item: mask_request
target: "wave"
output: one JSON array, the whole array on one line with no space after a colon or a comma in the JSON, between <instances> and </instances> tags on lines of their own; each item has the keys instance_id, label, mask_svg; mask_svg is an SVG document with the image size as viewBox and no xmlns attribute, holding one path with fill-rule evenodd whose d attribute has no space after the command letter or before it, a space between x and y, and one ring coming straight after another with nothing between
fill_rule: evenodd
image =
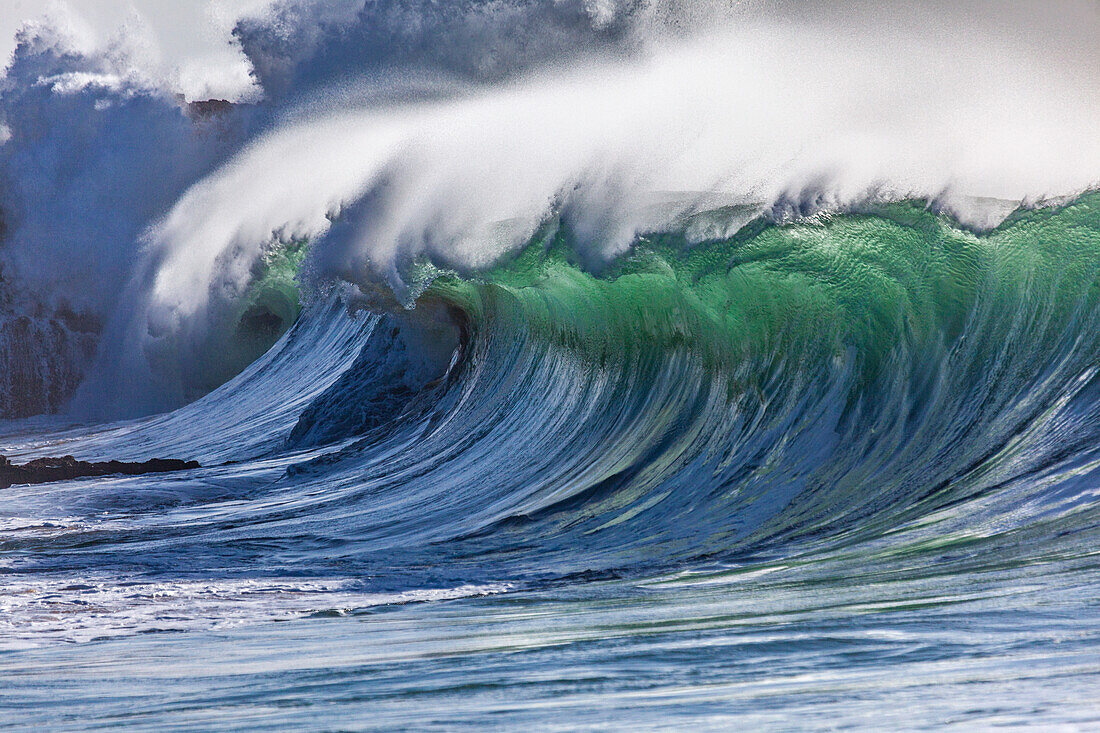
<instances>
[{"instance_id":1,"label":"wave","mask_svg":"<svg viewBox=\"0 0 1100 733\"><path fill-rule=\"evenodd\" d=\"M561 0L279 2L234 30L259 97L188 102L142 73L122 50L76 50L47 30L25 31L0 88L0 455L18 465L50 455L92 462L185 458L187 470L8 486L0 507L0 672L12 709L47 724L97 716L154 724L206 719L329 720L351 709L397 727L423 725L426 699L440 720L544 725L548 708L600 727L723 720L729 709L768 726L806 720L897 721L1091 721L1100 536L1100 151L1095 140L1096 7L1068 2L1040 18L1019 9L853 6ZM85 670L116 670L140 692L120 697Z\"/></svg>"},{"instance_id":2,"label":"wave","mask_svg":"<svg viewBox=\"0 0 1100 733\"><path fill-rule=\"evenodd\" d=\"M665 563L679 557L721 555L814 536L868 536L995 491L1004 502L1036 504L1028 511L1012 510L1020 522L1087 485L1075 472L1091 462L1096 441L1100 302L1100 199L1092 193L1061 209L1018 213L988 235L976 236L918 204L902 203L868 213L785 226L759 222L732 239L691 247L682 234L652 238L608 273L595 277L571 262L566 233L529 247L519 257L473 280L431 270L417 309L443 303L457 334L454 359L433 358L427 371L411 382L393 378L394 339L413 340L396 328L372 338L350 370L307 409L290 435L290 446L301 447L303 435L358 439L341 451L367 487L373 481L355 457L382 454L443 481L431 494L451 507L432 527L432 537L499 546L548 543L569 557L586 548L584 566L627 567L649 552ZM439 305L431 316L405 319L406 333L441 321ZM401 374L410 374L416 351L401 353ZM321 460L326 476L339 469L329 454Z\"/></svg>"},{"instance_id":3,"label":"wave","mask_svg":"<svg viewBox=\"0 0 1100 733\"><path fill-rule=\"evenodd\" d=\"M492 270L471 278L421 262L417 307L385 314L354 312L364 296L352 290L312 304L272 350L239 376L192 405L150 420L63 438L69 453L136 460L182 454L217 467L209 478L155 491L181 492L126 544L112 540L84 551L100 563L140 545L170 559L176 546L203 536L200 562L229 569L285 562L260 550L272 542L286 547L298 572L313 573L331 564L403 587L514 581L522 584L582 574L648 574L663 568L867 542L937 519L972 533L994 521L998 538L1055 521L1066 530L1088 520L1100 414L1100 194L1090 193L1065 206L1017 212L992 232L977 235L918 202L788 224L759 219L731 238L690 247L684 233L652 237L600 276L578 265L566 231L558 229ZM105 496L81 488L79 512L148 510L144 493L107 487ZM223 487L242 471L251 477L244 495Z\"/></svg>"}]
</instances>

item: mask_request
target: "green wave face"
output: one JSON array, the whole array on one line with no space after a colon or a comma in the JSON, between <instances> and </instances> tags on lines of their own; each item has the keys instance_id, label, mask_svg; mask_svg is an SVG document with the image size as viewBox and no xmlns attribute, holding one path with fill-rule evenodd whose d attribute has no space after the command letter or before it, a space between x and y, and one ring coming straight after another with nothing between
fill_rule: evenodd
<instances>
[{"instance_id":1,"label":"green wave face","mask_svg":"<svg viewBox=\"0 0 1100 733\"><path fill-rule=\"evenodd\" d=\"M988 234L975 235L916 202L897 203L866 214L824 215L815 221L784 225L757 221L729 240L690 244L679 234L644 237L633 252L601 275L590 274L573 262L566 232L529 247L514 259L471 281L433 270L426 295L445 298L483 320L518 317L531 331L596 359L606 359L628 347L687 348L720 369L734 367L747 358L784 354L818 359L854 353L867 375L875 375L899 350L944 352L977 341L993 352L1004 350L1006 339L1018 338L1018 348L1045 355L1071 328L1084 347L1095 338L1080 322L1093 316L1100 290L1100 194L1092 193L1063 208L1022 211Z\"/></svg>"},{"instance_id":2,"label":"green wave face","mask_svg":"<svg viewBox=\"0 0 1100 733\"><path fill-rule=\"evenodd\" d=\"M601 276L575 265L566 234L559 233L474 280L425 268L420 274L432 280L420 300L439 298L467 312L477 334L473 362L481 382L497 385L478 399L491 402L493 393L508 389L530 414L557 414L566 401L575 415L589 414L585 395L598 395L600 414L578 419L575 431L614 424L617 437L605 450L632 445L621 460L602 460L604 481L617 481L625 466L648 465L645 484L636 484L639 502L699 460L719 472L704 482L739 487L725 501L713 502L675 491L665 500L709 506L716 529L741 516L747 543L842 526L870 534L927 512L929 500L937 505L986 491L991 484L1036 471L1092 439L1100 377L1100 195L1093 192L1064 207L1019 212L994 231L979 236L914 202L889 205L869 213L832 215L794 224L754 223L729 240L692 245L676 233L649 237ZM768 517L753 513L766 504L776 511ZM775 510L797 496L797 507Z\"/></svg>"},{"instance_id":3,"label":"green wave face","mask_svg":"<svg viewBox=\"0 0 1100 733\"><path fill-rule=\"evenodd\" d=\"M268 252L253 268L254 278L243 296L231 304L222 327L214 330L209 337L210 343L205 352L213 356L196 365L187 382L191 387L190 399L194 399L226 382L265 354L298 319L304 307L298 278L307 249L305 240L296 240L281 245Z\"/></svg>"},{"instance_id":4,"label":"green wave face","mask_svg":"<svg viewBox=\"0 0 1100 733\"><path fill-rule=\"evenodd\" d=\"M293 241L271 252L260 265L261 274L254 282L244 299L238 304L237 331L241 337L268 340L274 334L276 338L296 321L302 309L301 295L297 278L306 252L306 241Z\"/></svg>"}]
</instances>

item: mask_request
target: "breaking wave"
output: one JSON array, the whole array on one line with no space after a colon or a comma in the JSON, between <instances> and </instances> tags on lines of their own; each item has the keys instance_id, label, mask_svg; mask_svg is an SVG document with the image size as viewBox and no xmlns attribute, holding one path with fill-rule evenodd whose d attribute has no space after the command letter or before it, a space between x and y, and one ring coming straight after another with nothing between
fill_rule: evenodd
<instances>
[{"instance_id":1,"label":"breaking wave","mask_svg":"<svg viewBox=\"0 0 1100 733\"><path fill-rule=\"evenodd\" d=\"M1086 7L1077 28L1035 28L1065 43L1049 54L1002 32L1013 16L960 28L954 15L900 9L889 24L863 15L848 24L782 5L777 14L665 3L513 2L285 3L236 25L236 38L266 96L262 101L186 100L119 68L119 56L74 53L46 31L24 34L0 93L6 139L0 146L0 418L61 414L0 423L0 453L13 460L68 454L87 461L187 458L203 467L154 477L103 477L5 489L0 516L0 569L5 653L41 644L213 629L307 617L298 634L353 613L423 603L447 655L439 678L475 702L499 694L464 684L485 607L521 629L494 650L524 649L504 664L525 665L540 644L570 648L522 680L605 663L608 639L652 660L684 690L728 673L726 653L684 658L669 633L737 634L741 624L792 624L823 649L839 643L843 669L868 663L884 696L897 659L860 638L874 613L923 613L958 631L967 656L911 618L914 659L981 665L1005 656L996 618L1034 632L990 678L1010 686L1036 671L1064 686L1063 661L1094 675L1095 644L1079 630L1095 620L1100 452L1100 156L1095 51L1077 35L1100 22ZM326 626L316 664L327 666L365 638L349 626ZM819 694L833 683L803 674L816 661L796 654L775 667ZM1056 655L1042 636L1055 614L1069 628ZM621 693L629 676L613 669L599 684ZM1089 720L1083 694L1063 719ZM972 714L985 687L957 696ZM936 665L917 670L930 685L944 685ZM270 684L243 672L242 690ZM507 44L527 32L539 42Z\"/></svg>"}]
</instances>

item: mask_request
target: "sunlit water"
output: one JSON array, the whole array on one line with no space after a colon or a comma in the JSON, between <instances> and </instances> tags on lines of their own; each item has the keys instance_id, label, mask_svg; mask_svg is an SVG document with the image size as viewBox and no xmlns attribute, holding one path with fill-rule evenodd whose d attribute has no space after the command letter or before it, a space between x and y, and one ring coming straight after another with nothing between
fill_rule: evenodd
<instances>
[{"instance_id":1,"label":"sunlit water","mask_svg":"<svg viewBox=\"0 0 1100 733\"><path fill-rule=\"evenodd\" d=\"M542 245L475 282L438 272L413 315L349 314L338 296L315 302L270 352L222 388L178 411L133 422L73 426L45 419L5 425L0 451L14 460L46 455L139 460L156 456L196 459L205 467L175 474L89 479L6 489L0 507L0 717L24 728L462 728L899 728L1100 725L1100 295L1096 196L1062 208L1025 212L980 238L916 204L797 225L764 224L752 234L692 249L659 240L602 278L582 271Z\"/></svg>"}]
</instances>

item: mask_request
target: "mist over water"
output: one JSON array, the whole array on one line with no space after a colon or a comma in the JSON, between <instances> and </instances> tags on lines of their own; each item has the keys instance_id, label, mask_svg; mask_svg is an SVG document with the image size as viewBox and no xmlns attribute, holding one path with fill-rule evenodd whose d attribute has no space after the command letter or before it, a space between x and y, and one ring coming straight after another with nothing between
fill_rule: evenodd
<instances>
[{"instance_id":1,"label":"mist over water","mask_svg":"<svg viewBox=\"0 0 1100 733\"><path fill-rule=\"evenodd\" d=\"M911 5L550 0L281 2L210 5L222 51L158 46L156 4L143 3L117 37L87 32L108 17L76 6L24 27L0 88L0 452L14 463L70 454L83 461L199 460L202 467L175 473L78 479L0 489L0 720L30 726L127 723L150 727L794 727L1087 726L1097 723L1097 477L1100 430L1100 10L1092 3Z\"/></svg>"},{"instance_id":2,"label":"mist over water","mask_svg":"<svg viewBox=\"0 0 1100 733\"><path fill-rule=\"evenodd\" d=\"M1086 30L1100 25L1089 5L1066 5L1067 23L1033 22L1027 35L1015 25L1031 19L1022 8L844 9L648 3L476 3L445 9L430 3L295 3L262 8L236 25L236 41L251 63L266 100L198 121L143 69L138 49L67 51L76 41L47 26L27 29L5 79L4 116L11 138L3 147L8 243L3 250L7 281L24 291L22 309L73 310L97 323L105 345L77 407L97 414L159 411L208 388L219 369L201 366L225 351L225 331L265 252L291 237L312 239L307 287L334 279L382 281L407 303L406 269L419 256L465 273L490 266L554 220L571 227L580 259L595 269L630 248L640 235L680 227L684 216L728 205L749 205L782 218L857 207L868 201L913 198L932 202L968 225L988 229L1018 204L1070 197L1097 183L1100 144L1092 133L1100 96L1094 73L1100 55ZM695 231L697 239L733 233L745 217Z\"/></svg>"}]
</instances>

